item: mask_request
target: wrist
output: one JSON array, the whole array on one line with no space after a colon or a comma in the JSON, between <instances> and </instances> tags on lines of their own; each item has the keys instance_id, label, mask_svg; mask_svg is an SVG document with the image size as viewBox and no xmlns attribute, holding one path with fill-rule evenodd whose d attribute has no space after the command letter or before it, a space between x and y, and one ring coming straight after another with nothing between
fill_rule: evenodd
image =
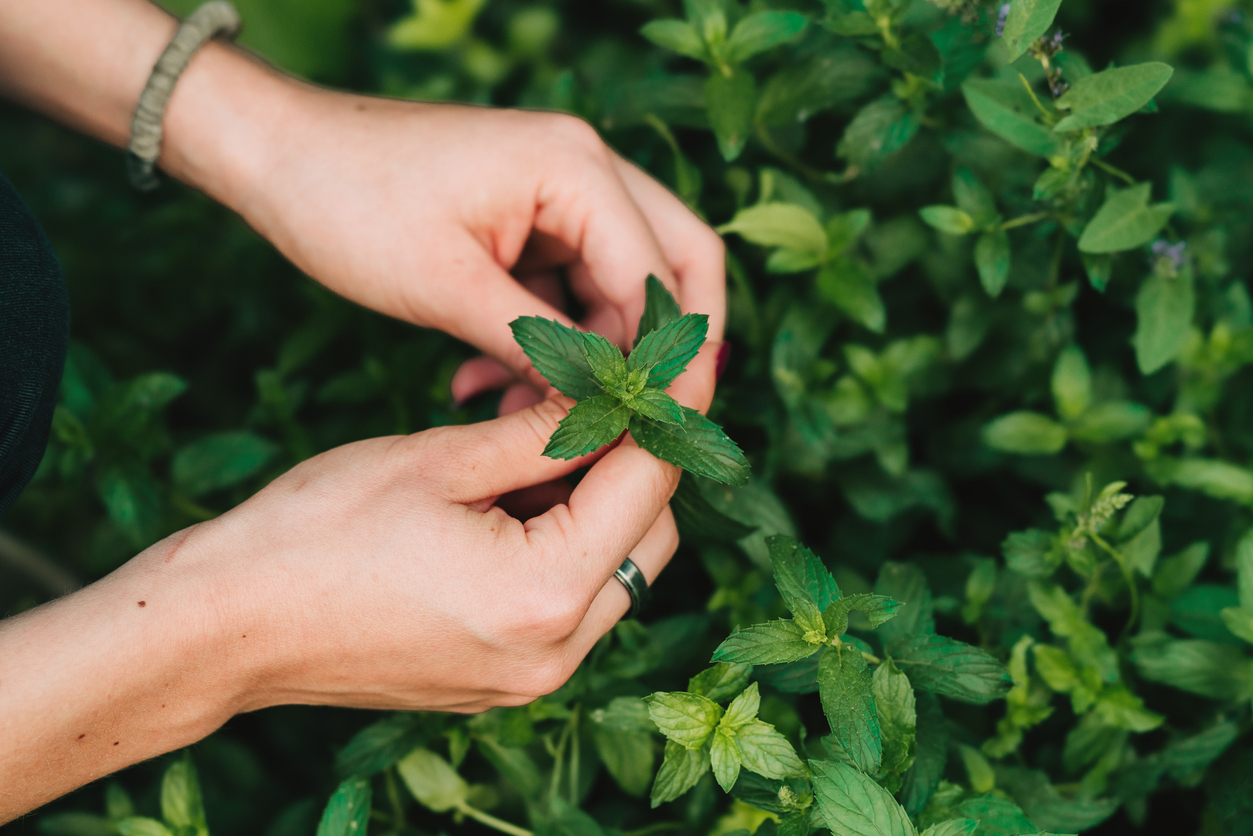
<instances>
[{"instance_id":1,"label":"wrist","mask_svg":"<svg viewBox=\"0 0 1253 836\"><path fill-rule=\"evenodd\" d=\"M221 203L243 215L254 198L260 182L274 162L293 106L305 85L274 70L246 52L216 40L205 45L191 61L171 94L163 122L163 138L159 167L168 174L200 190Z\"/></svg>"}]
</instances>

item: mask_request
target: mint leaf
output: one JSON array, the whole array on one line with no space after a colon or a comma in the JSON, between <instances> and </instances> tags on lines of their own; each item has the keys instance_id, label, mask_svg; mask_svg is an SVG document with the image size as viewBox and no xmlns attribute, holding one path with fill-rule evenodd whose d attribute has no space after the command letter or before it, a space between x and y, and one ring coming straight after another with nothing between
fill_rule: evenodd
<instances>
[{"instance_id":1,"label":"mint leaf","mask_svg":"<svg viewBox=\"0 0 1253 836\"><path fill-rule=\"evenodd\" d=\"M638 331L634 345L638 346L645 336L678 319L683 314L676 301L659 279L650 274L645 281L645 309L638 326Z\"/></svg>"},{"instance_id":2,"label":"mint leaf","mask_svg":"<svg viewBox=\"0 0 1253 836\"><path fill-rule=\"evenodd\" d=\"M627 361L627 368L632 371L641 370L647 372L647 387L664 391L685 370L687 365L696 355L705 341L708 328L708 317L703 314L687 314L642 337Z\"/></svg>"},{"instance_id":3,"label":"mint leaf","mask_svg":"<svg viewBox=\"0 0 1253 836\"><path fill-rule=\"evenodd\" d=\"M657 389L647 388L637 394L624 399L623 403L630 409L649 419L668 424L681 424L684 419L682 406L669 395Z\"/></svg>"},{"instance_id":4,"label":"mint leaf","mask_svg":"<svg viewBox=\"0 0 1253 836\"><path fill-rule=\"evenodd\" d=\"M640 34L658 46L671 50L687 57L702 61L707 60L708 55L704 42L694 26L686 21L674 19L660 19L649 22L640 29Z\"/></svg>"},{"instance_id":5,"label":"mint leaf","mask_svg":"<svg viewBox=\"0 0 1253 836\"><path fill-rule=\"evenodd\" d=\"M862 612L867 616L872 628L880 625L893 618L903 604L887 596L876 594L865 593L843 597L833 602L822 614L829 635L841 635L847 631L848 614L854 610Z\"/></svg>"},{"instance_id":6,"label":"mint leaf","mask_svg":"<svg viewBox=\"0 0 1253 836\"><path fill-rule=\"evenodd\" d=\"M906 812L895 800L889 792L868 776L852 767L836 761L813 760L809 762L812 770L815 800L825 822L831 832L853 836L914 836L915 830Z\"/></svg>"},{"instance_id":7,"label":"mint leaf","mask_svg":"<svg viewBox=\"0 0 1253 836\"><path fill-rule=\"evenodd\" d=\"M979 821L972 819L952 819L933 825L922 832L922 836L972 836L979 827Z\"/></svg>"},{"instance_id":8,"label":"mint leaf","mask_svg":"<svg viewBox=\"0 0 1253 836\"><path fill-rule=\"evenodd\" d=\"M757 528L721 512L711 504L702 491L696 477L686 473L681 479L670 504L682 537L711 542L730 543L752 534Z\"/></svg>"},{"instance_id":9,"label":"mint leaf","mask_svg":"<svg viewBox=\"0 0 1253 836\"><path fill-rule=\"evenodd\" d=\"M1137 248L1151 241L1166 224L1175 209L1172 203L1150 204L1152 184L1145 183L1120 190L1110 190L1104 202L1083 230L1078 243L1079 250L1084 253L1095 254L1117 252Z\"/></svg>"},{"instance_id":10,"label":"mint leaf","mask_svg":"<svg viewBox=\"0 0 1253 836\"><path fill-rule=\"evenodd\" d=\"M718 663L690 679L688 685L688 692L704 696L715 702L721 702L743 690L747 685L752 672L752 666L744 664L736 664Z\"/></svg>"},{"instance_id":11,"label":"mint leaf","mask_svg":"<svg viewBox=\"0 0 1253 836\"><path fill-rule=\"evenodd\" d=\"M1012 62L1024 54L1034 41L1044 35L1051 26L1061 4L1061 0L1011 0L1009 10L1001 35L1008 52L1008 61Z\"/></svg>"},{"instance_id":12,"label":"mint leaf","mask_svg":"<svg viewBox=\"0 0 1253 836\"><path fill-rule=\"evenodd\" d=\"M773 664L796 661L806 658L818 650L821 645L805 641L805 631L792 620L780 620L755 625L738 631L722 642L712 655L714 661L754 665L759 664Z\"/></svg>"},{"instance_id":13,"label":"mint leaf","mask_svg":"<svg viewBox=\"0 0 1253 836\"><path fill-rule=\"evenodd\" d=\"M711 768L709 749L705 748L697 749L689 749L669 739L665 746L663 763L654 782L650 798L652 807L677 799L693 787Z\"/></svg>"},{"instance_id":14,"label":"mint leaf","mask_svg":"<svg viewBox=\"0 0 1253 836\"><path fill-rule=\"evenodd\" d=\"M737 781L741 768L740 753L734 738L734 733L726 729L720 728L713 735L710 750L710 758L712 768L715 778L725 793L729 792Z\"/></svg>"},{"instance_id":15,"label":"mint leaf","mask_svg":"<svg viewBox=\"0 0 1253 836\"><path fill-rule=\"evenodd\" d=\"M786 737L769 724L755 719L736 729L736 741L743 767L766 778L779 779L805 775L805 766Z\"/></svg>"},{"instance_id":16,"label":"mint leaf","mask_svg":"<svg viewBox=\"0 0 1253 836\"><path fill-rule=\"evenodd\" d=\"M362 836L366 831L371 805L372 792L369 780L361 777L352 777L341 783L329 800L317 829L316 836Z\"/></svg>"},{"instance_id":17,"label":"mint leaf","mask_svg":"<svg viewBox=\"0 0 1253 836\"><path fill-rule=\"evenodd\" d=\"M631 434L639 446L656 456L699 476L703 476L725 484L742 485L747 483L749 466L740 449L718 426L695 410L684 407L684 422L680 425L663 424L639 415L632 416L630 424Z\"/></svg>"},{"instance_id":18,"label":"mint leaf","mask_svg":"<svg viewBox=\"0 0 1253 836\"><path fill-rule=\"evenodd\" d=\"M600 448L616 439L627 428L631 413L615 396L606 393L577 402L550 437L542 455L556 459L573 459Z\"/></svg>"},{"instance_id":19,"label":"mint leaf","mask_svg":"<svg viewBox=\"0 0 1253 836\"><path fill-rule=\"evenodd\" d=\"M509 323L514 337L534 367L563 395L578 400L602 394L603 388L594 375L585 351L583 333L557 322L527 315Z\"/></svg>"},{"instance_id":20,"label":"mint leaf","mask_svg":"<svg viewBox=\"0 0 1253 836\"><path fill-rule=\"evenodd\" d=\"M734 730L755 719L760 708L760 697L757 683L752 683L739 695L735 698L727 708L720 723L720 727Z\"/></svg>"},{"instance_id":21,"label":"mint leaf","mask_svg":"<svg viewBox=\"0 0 1253 836\"><path fill-rule=\"evenodd\" d=\"M601 335L593 333L580 333L584 343L584 351L589 365L595 378L605 390L617 394L625 394L628 386L628 373L626 361L620 350Z\"/></svg>"},{"instance_id":22,"label":"mint leaf","mask_svg":"<svg viewBox=\"0 0 1253 836\"><path fill-rule=\"evenodd\" d=\"M839 588L829 570L815 554L796 540L785 535L776 535L765 538L773 571L775 584L789 609L795 613L797 599L808 599L820 610L825 610L840 594Z\"/></svg>"},{"instance_id":23,"label":"mint leaf","mask_svg":"<svg viewBox=\"0 0 1253 836\"><path fill-rule=\"evenodd\" d=\"M1085 128L1112 124L1140 110L1166 85L1174 71L1167 63L1149 62L1129 66L1110 69L1077 79L1065 94L1057 100L1057 108L1072 111L1053 128L1056 132L1072 131Z\"/></svg>"},{"instance_id":24,"label":"mint leaf","mask_svg":"<svg viewBox=\"0 0 1253 836\"><path fill-rule=\"evenodd\" d=\"M859 651L850 644L824 653L819 665L818 676L820 699L834 737L859 769L872 774L878 770L882 754L881 732L872 689L872 675L867 663Z\"/></svg>"},{"instance_id":25,"label":"mint leaf","mask_svg":"<svg viewBox=\"0 0 1253 836\"><path fill-rule=\"evenodd\" d=\"M897 669L891 660L885 660L874 672L872 679L872 690L882 738L882 766L885 771L896 772L908 766L912 758L917 722L915 694L907 676Z\"/></svg>"},{"instance_id":26,"label":"mint leaf","mask_svg":"<svg viewBox=\"0 0 1253 836\"><path fill-rule=\"evenodd\" d=\"M201 833L207 833L207 824L200 786L195 768L191 761L189 752L185 752L183 758L170 766L164 774L161 789L161 803L162 817L169 826L179 831L189 828Z\"/></svg>"},{"instance_id":27,"label":"mint leaf","mask_svg":"<svg viewBox=\"0 0 1253 836\"><path fill-rule=\"evenodd\" d=\"M708 698L694 694L679 692L661 692L645 697L651 719L668 739L691 749L701 748L717 726L723 714L723 709Z\"/></svg>"},{"instance_id":28,"label":"mint leaf","mask_svg":"<svg viewBox=\"0 0 1253 836\"><path fill-rule=\"evenodd\" d=\"M410 753L397 764L399 775L417 801L434 812L443 813L465 805L469 794L469 785L448 762L435 753L420 747Z\"/></svg>"},{"instance_id":29,"label":"mint leaf","mask_svg":"<svg viewBox=\"0 0 1253 836\"><path fill-rule=\"evenodd\" d=\"M891 656L907 675L915 688L973 704L984 704L1004 696L1013 682L1004 666L996 659L981 649L950 638L934 635L916 635L903 642L903 648L893 647Z\"/></svg>"}]
</instances>

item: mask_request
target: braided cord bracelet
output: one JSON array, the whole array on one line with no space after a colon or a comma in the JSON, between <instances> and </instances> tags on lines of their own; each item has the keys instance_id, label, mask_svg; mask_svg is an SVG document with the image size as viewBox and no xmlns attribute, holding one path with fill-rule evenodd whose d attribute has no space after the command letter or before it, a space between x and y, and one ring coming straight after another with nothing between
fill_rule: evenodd
<instances>
[{"instance_id":1,"label":"braided cord bracelet","mask_svg":"<svg viewBox=\"0 0 1253 836\"><path fill-rule=\"evenodd\" d=\"M127 175L132 185L142 191L152 191L160 183L155 171L156 162L160 154L163 133L162 122L168 102L177 81L197 51L211 39L222 35L233 40L241 28L240 16L232 4L223 0L213 0L202 5L181 23L174 36L157 61L141 95L133 117L126 164Z\"/></svg>"}]
</instances>

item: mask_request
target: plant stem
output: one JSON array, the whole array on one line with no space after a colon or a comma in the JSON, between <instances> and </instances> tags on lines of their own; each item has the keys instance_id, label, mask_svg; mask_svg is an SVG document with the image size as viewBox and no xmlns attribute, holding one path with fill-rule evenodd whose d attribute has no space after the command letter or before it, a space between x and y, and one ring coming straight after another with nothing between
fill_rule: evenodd
<instances>
[{"instance_id":1,"label":"plant stem","mask_svg":"<svg viewBox=\"0 0 1253 836\"><path fill-rule=\"evenodd\" d=\"M463 802L455 808L463 814L474 819L484 825L512 836L533 836L533 832L495 817L483 811L473 807Z\"/></svg>"},{"instance_id":2,"label":"plant stem","mask_svg":"<svg viewBox=\"0 0 1253 836\"><path fill-rule=\"evenodd\" d=\"M403 830L406 824L404 806L401 800L395 778L395 766L386 769L384 773L385 786L389 802L393 811L393 820L397 831Z\"/></svg>"},{"instance_id":3,"label":"plant stem","mask_svg":"<svg viewBox=\"0 0 1253 836\"><path fill-rule=\"evenodd\" d=\"M1019 73L1019 77L1024 87L1027 91L1035 105L1048 123L1052 124L1053 120L1053 116L1041 103L1025 76Z\"/></svg>"},{"instance_id":4,"label":"plant stem","mask_svg":"<svg viewBox=\"0 0 1253 836\"><path fill-rule=\"evenodd\" d=\"M1131 605L1127 621L1122 632L1123 637L1127 636L1138 619L1140 605L1138 587L1135 581L1134 572L1120 553L1106 542L1101 536L1093 532L1089 536L1117 562L1128 587Z\"/></svg>"},{"instance_id":5,"label":"plant stem","mask_svg":"<svg viewBox=\"0 0 1253 836\"><path fill-rule=\"evenodd\" d=\"M1132 176L1096 157L1091 157L1090 162L1107 173L1120 179L1130 185L1136 185L1137 181Z\"/></svg>"},{"instance_id":6,"label":"plant stem","mask_svg":"<svg viewBox=\"0 0 1253 836\"><path fill-rule=\"evenodd\" d=\"M1050 217L1050 213L1046 212L1039 212L1025 215L1004 222L998 227L1002 230L1008 230L1030 224Z\"/></svg>"},{"instance_id":7,"label":"plant stem","mask_svg":"<svg viewBox=\"0 0 1253 836\"><path fill-rule=\"evenodd\" d=\"M570 721L571 735L571 743L568 776L569 790L569 800L572 807L578 807L579 761L579 727L580 704L576 703L573 708Z\"/></svg>"}]
</instances>

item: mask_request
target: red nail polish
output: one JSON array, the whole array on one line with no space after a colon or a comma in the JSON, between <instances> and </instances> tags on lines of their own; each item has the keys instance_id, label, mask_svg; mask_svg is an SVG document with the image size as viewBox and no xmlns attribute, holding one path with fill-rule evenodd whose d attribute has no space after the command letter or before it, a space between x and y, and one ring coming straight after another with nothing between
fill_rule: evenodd
<instances>
[{"instance_id":1,"label":"red nail polish","mask_svg":"<svg viewBox=\"0 0 1253 836\"><path fill-rule=\"evenodd\" d=\"M728 363L731 351L731 344L724 341L718 350L716 358L716 379L720 379L722 376Z\"/></svg>"}]
</instances>

